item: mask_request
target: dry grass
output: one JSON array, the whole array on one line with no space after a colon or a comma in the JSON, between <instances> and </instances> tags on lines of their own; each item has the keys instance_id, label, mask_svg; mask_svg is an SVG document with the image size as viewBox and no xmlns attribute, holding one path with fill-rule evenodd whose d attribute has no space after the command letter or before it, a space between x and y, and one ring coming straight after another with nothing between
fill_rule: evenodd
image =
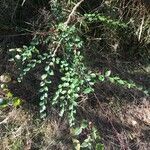
<instances>
[{"instance_id":1,"label":"dry grass","mask_svg":"<svg viewBox=\"0 0 150 150\"><path fill-rule=\"evenodd\" d=\"M117 101L116 97L109 98L109 101L100 102L102 101L97 96L97 100L99 100L99 102L96 106L93 98L92 100L92 107L88 105L85 106L85 107L84 116L85 117L96 125L97 129L99 129L100 135L104 144L106 149L109 150L148 150L150 145L150 135L149 137L150 129L150 109L149 98L142 98L137 102L135 101L126 103L125 100L121 99L121 104L117 105Z\"/></svg>"},{"instance_id":2,"label":"dry grass","mask_svg":"<svg viewBox=\"0 0 150 150\"><path fill-rule=\"evenodd\" d=\"M111 102L100 102L94 105L94 109L88 102L84 106L85 112L82 108L82 112L79 113L79 118L86 118L90 121L96 126L99 131L101 137L106 149L108 150L115 149L113 150L120 149L124 150L129 149L144 150L148 150L150 143L149 135L150 127L150 113L149 106L150 108L149 100L144 97L140 104L136 104L135 102L128 104L125 103L121 105L117 106L115 99L110 99ZM17 108L19 109L9 109L1 111L0 124L0 138L1 140L0 145L0 149L5 150L19 150L21 149L26 150L30 150L34 149L39 150L72 150L72 144L68 126L67 125L66 121L59 118L54 115L49 116L45 121L41 122L34 115L29 109Z\"/></svg>"},{"instance_id":3,"label":"dry grass","mask_svg":"<svg viewBox=\"0 0 150 150\"><path fill-rule=\"evenodd\" d=\"M1 111L0 124L0 138L1 140L0 145L0 149L3 150L18 150L22 149L26 150L37 149L43 150L56 149L67 150L70 146L70 144L66 142L69 138L66 128L65 124L65 120L62 124L62 121L56 117L52 116L43 122L41 122L36 118L28 111L23 109L23 108L20 108L16 109L10 109L6 111Z\"/></svg>"}]
</instances>

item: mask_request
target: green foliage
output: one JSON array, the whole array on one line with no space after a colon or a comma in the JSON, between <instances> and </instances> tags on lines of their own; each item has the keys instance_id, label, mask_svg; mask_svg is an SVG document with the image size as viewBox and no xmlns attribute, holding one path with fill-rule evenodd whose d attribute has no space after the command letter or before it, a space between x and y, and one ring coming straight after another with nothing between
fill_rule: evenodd
<instances>
[{"instance_id":1,"label":"green foliage","mask_svg":"<svg viewBox=\"0 0 150 150\"><path fill-rule=\"evenodd\" d=\"M99 135L94 127L90 127L87 122L83 122L80 127L76 127L76 117L79 99L83 95L87 95L94 92L94 87L95 83L108 81L126 88L134 88L142 91L147 95L149 95L148 91L143 88L138 86L133 83L122 79L118 76L112 76L110 69L102 74L91 71L86 65L84 55L86 50L84 44L89 45L92 40L100 39L104 40L98 45L109 45L107 46L113 48L116 53L117 48L121 49L119 43L120 45L122 39L117 36L120 36L122 29L125 29L128 33L130 29L137 34L139 43L143 35L148 33L148 25L149 21L147 18L145 27L143 23L145 19L144 16L139 26L134 23L134 19L131 17L127 24L122 21L125 14L131 14L127 12L122 12L128 8L123 8L123 10L119 10L122 5L119 6L118 10L121 15L118 19L114 19L117 15L107 15L108 8L105 8L106 14L99 10L92 10L91 13L82 15L76 12L79 3L75 0L62 1L58 0L52 0L50 3L50 8L46 8L43 10L49 9L48 19L46 21L46 25L40 25L39 29L35 33L36 27L33 32L34 37L29 46L23 46L23 48L11 49L12 59L16 64L20 72L18 79L18 82L22 82L23 78L31 71L34 72L40 66L42 66L40 77L39 85L37 93L39 94L39 110L41 119L45 118L47 114L47 109L49 105L59 110L60 117L67 116L70 127L74 130L73 134L77 140L84 130L88 131L83 142L79 141L79 147L86 149L104 150L104 146L100 143L100 139ZM3 91L7 93L5 98L0 98L0 107L4 108L10 106L18 107L21 103L21 100L13 95L8 89L8 88L4 86ZM88 44L84 43L86 36L84 32L86 27L89 27L90 41ZM15 12L21 3L19 0L14 6L13 14L11 19L13 20L15 16ZM117 2L113 1L106 1L103 5L111 5ZM56 85L53 80L58 77L59 79ZM147 37L143 40L148 43L150 39ZM31 1L32 4L40 4L40 2ZM100 36L100 38L92 38L93 30L94 30L94 37ZM24 0L22 2L22 6L28 2ZM98 23L98 27L91 29L90 26L97 26ZM111 9L116 12L114 5ZM133 24L132 29L128 26ZM130 32L126 37L131 36ZM42 46L46 47L43 51ZM46 18L46 15L42 15Z\"/></svg>"},{"instance_id":2,"label":"green foliage","mask_svg":"<svg viewBox=\"0 0 150 150\"><path fill-rule=\"evenodd\" d=\"M116 83L121 85L125 85L129 88L131 87L135 87L135 85L122 80L118 77L110 77L111 72L107 71L104 75L95 74L86 67L84 62L84 58L80 51L84 45L83 41L80 36L76 24L71 25L61 22L62 18L58 16L58 10L61 14L60 6L57 5L57 1L54 1L52 5L53 14L56 18L55 23L59 23L54 25L52 21L51 27L54 33L52 34L47 34L44 41L41 40L40 37L36 36L29 47L25 46L22 48L14 49L10 49L13 55L13 59L16 63L20 71L20 75L17 81L21 82L26 74L33 69L39 65L42 65L44 69L42 70L39 89L38 93L40 97L39 103L40 113L41 118L44 119L46 116L46 111L48 102L54 107L59 107L60 115L61 117L67 115L70 126L74 126L76 121L75 120L76 112L78 105L78 100L80 96L84 94L88 94L94 92L93 85L99 80L103 82L104 81L109 79L111 83ZM92 22L99 21L108 26L115 28L122 27L120 28L125 28L126 24L115 21L108 18L100 14L85 14L84 17L87 22ZM54 93L54 95L50 94L49 89L53 86L52 77L55 77L55 70L60 73L60 81ZM44 44L48 45L47 51L43 53L40 49L36 48L40 44Z\"/></svg>"},{"instance_id":3,"label":"green foliage","mask_svg":"<svg viewBox=\"0 0 150 150\"><path fill-rule=\"evenodd\" d=\"M98 14L94 13L89 13L91 14L86 14L84 15L84 19L85 19L87 23L98 22L99 22L105 25L106 26L107 26L114 29L121 28L127 28L128 27L127 24L123 23L122 22L117 20L118 21L116 21L112 19L109 18L111 17L107 17L102 14L96 13Z\"/></svg>"},{"instance_id":4,"label":"green foliage","mask_svg":"<svg viewBox=\"0 0 150 150\"><path fill-rule=\"evenodd\" d=\"M6 108L11 106L12 107L17 107L21 105L22 104L22 100L20 98L13 96L13 95L9 90L6 84L1 84L1 86L0 90L1 90L5 93L4 97L0 98L0 108Z\"/></svg>"},{"instance_id":5,"label":"green foliage","mask_svg":"<svg viewBox=\"0 0 150 150\"><path fill-rule=\"evenodd\" d=\"M83 43L77 33L76 27L74 25L70 27L62 23L61 23L57 26L56 26L58 34L54 37L51 37L52 48L46 53L42 54L33 46L28 47L24 46L19 52L17 50L11 50L14 54L14 59L20 70L20 76L18 79L19 83L23 78L29 71L37 66L37 64L45 64L41 79L39 92L40 96L40 102L39 102L41 118L45 118L46 114L47 101L49 100L54 107L55 105L60 107L60 116L64 116L64 112L68 117L70 126L73 126L75 123L75 117L77 106L77 101L81 94L87 94L93 91L92 85L94 85L94 78L97 76L86 68L83 62L83 57L78 49L82 48ZM61 81L57 88L57 90L54 95L54 96L50 101L49 92L50 85L52 82L51 77L55 75L53 70L57 67L61 75ZM60 56L57 55L59 49Z\"/></svg>"},{"instance_id":6,"label":"green foliage","mask_svg":"<svg viewBox=\"0 0 150 150\"><path fill-rule=\"evenodd\" d=\"M69 122L71 126L75 124L75 117L77 105L77 99L79 98L80 94L87 94L93 91L93 88L90 86L93 85L92 79L93 81L96 76L97 75L94 75L90 72L88 72L82 61L83 57L81 56L80 52L77 52L74 56L73 61L69 64L70 63L66 61L67 59L60 62L60 72L64 74L61 78L62 83L58 85L58 90L57 90L53 99L52 105L58 104L59 103L61 109L60 114L60 116L63 116L64 112L67 112L69 120ZM71 59L67 60L70 61L70 60Z\"/></svg>"},{"instance_id":7,"label":"green foliage","mask_svg":"<svg viewBox=\"0 0 150 150\"><path fill-rule=\"evenodd\" d=\"M84 150L84 149L89 150L95 149L96 150L104 150L104 146L105 145L101 144L101 139L99 134L97 130L93 125L92 122L88 122L86 120L82 121L82 122L79 127L73 128L71 129L72 139L72 140L74 144L75 149L77 150L81 148L81 150L83 149Z\"/></svg>"},{"instance_id":8,"label":"green foliage","mask_svg":"<svg viewBox=\"0 0 150 150\"><path fill-rule=\"evenodd\" d=\"M105 74L101 74L99 75L98 73L97 77L98 75L98 80L102 82L104 81L108 81L113 84L116 84L125 88L131 89L130 88L136 89L142 91L145 95L149 96L149 91L144 89L144 87L142 86L136 85L133 81L129 81L125 80L122 79L118 76L111 75L111 71L109 70L105 72L103 73Z\"/></svg>"}]
</instances>

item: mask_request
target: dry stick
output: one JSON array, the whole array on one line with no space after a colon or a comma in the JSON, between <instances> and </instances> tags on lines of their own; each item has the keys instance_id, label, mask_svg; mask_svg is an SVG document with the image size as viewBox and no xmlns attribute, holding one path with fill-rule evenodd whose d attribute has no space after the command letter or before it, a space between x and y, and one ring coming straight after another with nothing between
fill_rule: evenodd
<instances>
[{"instance_id":1,"label":"dry stick","mask_svg":"<svg viewBox=\"0 0 150 150\"><path fill-rule=\"evenodd\" d=\"M6 117L2 122L1 120L0 125L2 124L6 124L8 120L10 117L9 115L8 117Z\"/></svg>"},{"instance_id":2,"label":"dry stick","mask_svg":"<svg viewBox=\"0 0 150 150\"><path fill-rule=\"evenodd\" d=\"M0 122L0 126L2 124L6 124L10 118L14 115L15 111L14 113L15 110L12 110L3 121Z\"/></svg>"},{"instance_id":3,"label":"dry stick","mask_svg":"<svg viewBox=\"0 0 150 150\"><path fill-rule=\"evenodd\" d=\"M62 41L62 39L61 39L58 44L53 53L53 54L55 57L56 53L60 46Z\"/></svg>"},{"instance_id":4,"label":"dry stick","mask_svg":"<svg viewBox=\"0 0 150 150\"><path fill-rule=\"evenodd\" d=\"M145 16L143 16L141 24L139 30L138 40L140 41L142 33L142 31L144 23Z\"/></svg>"},{"instance_id":5,"label":"dry stick","mask_svg":"<svg viewBox=\"0 0 150 150\"><path fill-rule=\"evenodd\" d=\"M26 1L27 0L23 0L21 6L23 6Z\"/></svg>"},{"instance_id":6,"label":"dry stick","mask_svg":"<svg viewBox=\"0 0 150 150\"><path fill-rule=\"evenodd\" d=\"M75 13L77 9L84 0L80 0L74 7L69 15L68 19L67 20L67 21L63 24L67 26L71 20L72 17Z\"/></svg>"}]
</instances>

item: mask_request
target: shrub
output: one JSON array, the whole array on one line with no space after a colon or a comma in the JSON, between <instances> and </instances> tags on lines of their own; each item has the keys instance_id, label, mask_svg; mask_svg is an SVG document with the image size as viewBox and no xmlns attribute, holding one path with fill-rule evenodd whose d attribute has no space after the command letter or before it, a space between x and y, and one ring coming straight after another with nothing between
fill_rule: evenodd
<instances>
[{"instance_id":1,"label":"shrub","mask_svg":"<svg viewBox=\"0 0 150 150\"><path fill-rule=\"evenodd\" d=\"M12 59L16 64L20 72L20 74L18 78L18 82L21 82L26 75L31 71L40 66L42 66L40 77L40 81L37 93L39 94L39 100L40 116L43 120L46 116L47 112L47 107L51 106L52 107L59 109L59 114L62 118L65 114L67 116L70 127L75 127L76 123L77 123L76 118L78 104L80 97L84 95L88 96L88 94L94 92L93 85L99 81L103 82L107 80L112 83L121 85L125 87L132 88L137 88L134 83L130 83L124 80L117 76L112 76L110 70L103 73L96 72L88 67L85 56L84 55L86 52L85 46L87 41L88 34L92 33L91 34L92 38L95 38L91 26L95 26L99 24L95 31L97 30L103 33L103 36L98 36L101 34L97 31L98 38L105 38L104 43L111 43L107 45L109 45L118 40L120 32L125 31L130 31L130 22L124 21L126 19L116 19L116 17L108 16L98 11L82 14L78 13L77 11L81 4L84 0L78 2L74 1L61 1L53 0L50 4L50 16L44 23L45 18L41 19L44 22L42 28L41 25L34 34L34 37L29 46L23 46L23 48L18 48L10 50L13 57ZM89 142L94 143L93 139L89 136L84 144L87 146L88 144L92 147ZM59 78L57 83L55 85L56 78ZM50 92L51 88L54 88L53 92ZM78 129L82 132L80 129L84 129L82 127ZM93 130L95 135L96 130ZM102 147L100 145L96 147ZM147 90L145 93L147 94ZM111 50L110 48L107 49Z\"/></svg>"}]
</instances>

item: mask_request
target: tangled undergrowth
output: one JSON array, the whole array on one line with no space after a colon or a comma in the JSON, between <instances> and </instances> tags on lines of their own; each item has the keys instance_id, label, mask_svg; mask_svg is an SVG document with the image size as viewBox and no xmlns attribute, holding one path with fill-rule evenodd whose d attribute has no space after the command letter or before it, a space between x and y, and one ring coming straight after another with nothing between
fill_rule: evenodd
<instances>
[{"instance_id":1,"label":"tangled undergrowth","mask_svg":"<svg viewBox=\"0 0 150 150\"><path fill-rule=\"evenodd\" d=\"M9 76L5 74L0 76L1 86L1 90L4 96L0 99L1 106L6 109L11 110L11 107L16 107L1 123L3 125L8 123L14 111L21 111L17 107L21 105L21 101L26 101L26 98L18 98L23 94L20 89L20 95L14 96L9 90L11 89L15 93L19 93L19 89L13 86L26 86L24 92L28 90L35 94L28 93L36 103L35 107L38 107L40 118L49 122L44 126L38 120L35 124L32 122L36 121L32 115L30 124L36 127L30 128L27 124L28 117L20 122L26 122L24 127L21 126L10 135L21 138L15 140L12 144L12 140L8 141L4 138L7 134L2 135L3 141L7 145L6 149L20 149L20 147L30 147L26 149L32 149L37 147L37 149L74 149L90 149L103 150L106 146L111 148L118 149L135 148L127 142L135 143L140 139L136 137L132 138L126 134L122 135L123 130L121 130L117 122L122 121L122 114L117 112L117 108L121 109L126 104L122 100L129 99L136 99L136 92L138 97L142 96L148 99L149 95L149 89L148 85L142 84L133 80L131 70L136 69L136 62L130 70L130 65L124 65L123 63L130 63L130 61L136 61L143 67L141 73L146 73L146 77L149 72L148 68L150 39L149 34L149 9L144 5L149 5L149 3L135 2L131 0L130 2L113 0L111 1L95 1L83 0L79 1L73 0L64 1L55 0L39 2L18 1L12 15L11 22L14 27L23 35L29 35L29 40L25 44L18 47L2 45L2 50L0 51L2 55L9 55L10 66L16 66L10 71L12 78L9 84L3 80ZM103 107L100 98L107 103L108 115L112 114L112 118L116 114L120 116L120 120L116 122L118 129L114 127L111 118L108 122L107 127L115 131L116 136L118 140L114 141L115 144L107 145L107 140L102 132L103 128L98 127L99 123L95 117L100 112L96 105ZM50 123L50 129L54 128L53 121L49 120L47 116L55 118L52 114L56 111L56 115L61 120L57 126L59 131L59 127L62 122L62 119L66 119L65 123L66 129L63 134L67 133L67 138L62 140L68 141L68 147L56 146L56 141L54 136L58 137L54 130L54 135L50 136L51 139L47 138L50 134L46 135L44 131ZM39 145L35 146L36 142L32 136L41 139L35 139L42 142L43 148ZM131 123L134 127L138 124L132 115ZM13 28L9 28L6 23L8 30L0 24L3 28L2 32L8 32ZM26 14L27 5L31 7L31 12ZM3 49L9 49L6 54ZM103 115L101 115L102 119L102 127L103 125ZM22 19L17 16L22 14ZM90 118L92 113L94 120ZM23 141L24 135L27 140ZM49 140L54 142L48 144ZM127 90L130 96L126 95ZM7 7L3 3L2 7ZM19 136L14 136L19 132ZM115 139L115 134L111 136ZM3 149L5 144L1 144ZM15 70L16 74L11 73ZM39 133L37 137L35 132ZM126 131L126 127L122 127ZM8 61L8 56L5 56ZM9 128L12 130L13 126ZM37 131L30 131L34 129ZM113 98L117 101L114 102ZM146 115L146 118L150 117ZM103 133L107 134L107 131Z\"/></svg>"}]
</instances>

